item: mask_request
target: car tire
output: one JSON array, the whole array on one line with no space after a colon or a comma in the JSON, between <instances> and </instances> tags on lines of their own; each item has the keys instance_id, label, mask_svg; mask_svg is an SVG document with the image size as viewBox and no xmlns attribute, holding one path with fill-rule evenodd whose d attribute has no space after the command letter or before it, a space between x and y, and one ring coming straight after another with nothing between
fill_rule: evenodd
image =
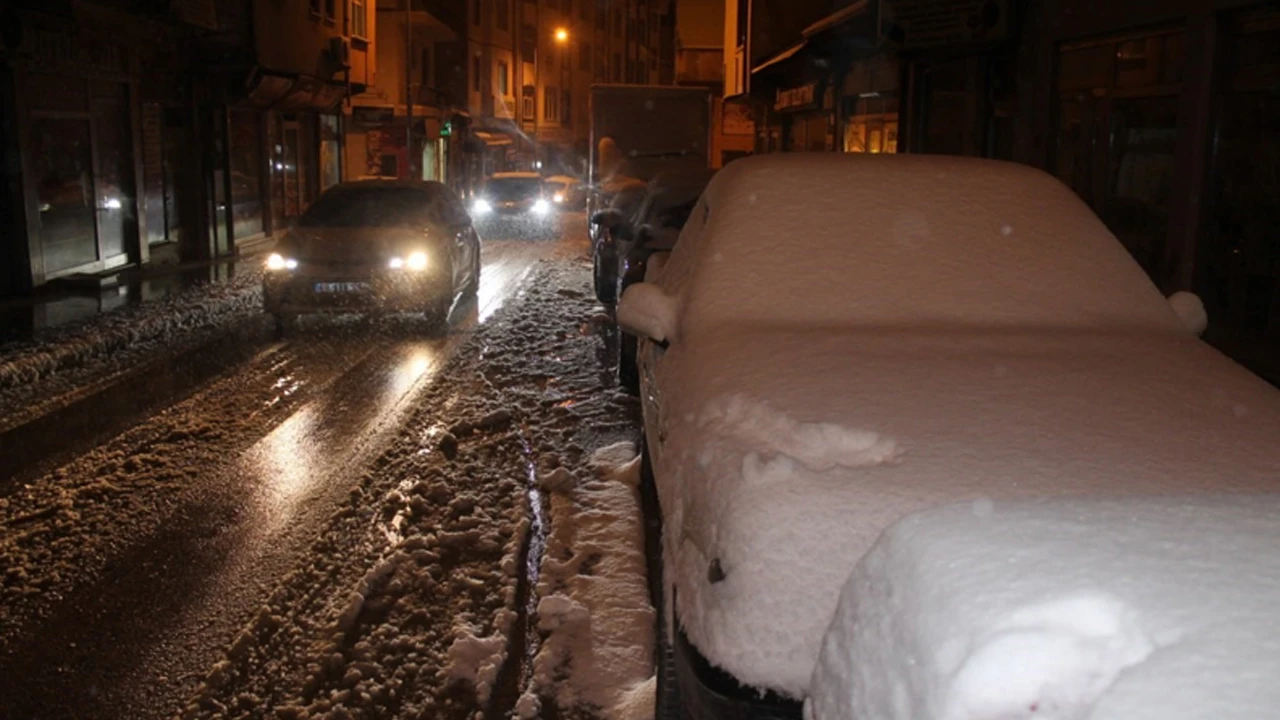
<instances>
[{"instance_id":1,"label":"car tire","mask_svg":"<svg viewBox=\"0 0 1280 720\"><path fill-rule=\"evenodd\" d=\"M481 265L479 258L477 257L474 262L472 271L463 295L467 300L474 299L478 294L480 281Z\"/></svg>"},{"instance_id":2,"label":"car tire","mask_svg":"<svg viewBox=\"0 0 1280 720\"><path fill-rule=\"evenodd\" d=\"M649 583L650 600L655 610L655 624L656 640L654 648L654 657L656 681L654 715L655 720L684 720L688 715L684 712L679 690L675 651L671 641L674 636L669 627L664 585L662 555L662 521L650 456L642 440L641 448L640 489L642 512L644 520L644 541Z\"/></svg>"},{"instance_id":3,"label":"car tire","mask_svg":"<svg viewBox=\"0 0 1280 720\"><path fill-rule=\"evenodd\" d=\"M297 326L297 315L290 313L274 313L273 316L275 333L278 338L282 338L295 331Z\"/></svg>"},{"instance_id":4,"label":"car tire","mask_svg":"<svg viewBox=\"0 0 1280 720\"><path fill-rule=\"evenodd\" d=\"M446 278L450 278L450 284L447 292L438 295L432 299L424 314L430 331L434 334L447 334L449 323L449 317L457 293L457 289L452 280L453 275L451 269L447 268L442 274Z\"/></svg>"},{"instance_id":5,"label":"car tire","mask_svg":"<svg viewBox=\"0 0 1280 720\"><path fill-rule=\"evenodd\" d=\"M620 387L632 396L639 396L639 373L636 356L638 347L637 337L619 329L618 376L618 383Z\"/></svg>"},{"instance_id":6,"label":"car tire","mask_svg":"<svg viewBox=\"0 0 1280 720\"><path fill-rule=\"evenodd\" d=\"M593 252L593 281L597 299L601 303L607 306L613 306L617 301L616 288L616 273L614 269L617 265L616 251L604 248L605 243L597 243L595 252Z\"/></svg>"}]
</instances>

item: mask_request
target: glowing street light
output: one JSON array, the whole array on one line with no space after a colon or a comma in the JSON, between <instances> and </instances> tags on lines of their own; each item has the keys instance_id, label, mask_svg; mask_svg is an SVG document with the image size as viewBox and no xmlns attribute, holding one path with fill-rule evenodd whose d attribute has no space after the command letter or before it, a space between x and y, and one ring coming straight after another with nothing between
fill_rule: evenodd
<instances>
[{"instance_id":1,"label":"glowing street light","mask_svg":"<svg viewBox=\"0 0 1280 720\"><path fill-rule=\"evenodd\" d=\"M567 29L563 28L559 28L555 30L554 37L557 43L564 43L568 41L569 37L569 33Z\"/></svg>"}]
</instances>

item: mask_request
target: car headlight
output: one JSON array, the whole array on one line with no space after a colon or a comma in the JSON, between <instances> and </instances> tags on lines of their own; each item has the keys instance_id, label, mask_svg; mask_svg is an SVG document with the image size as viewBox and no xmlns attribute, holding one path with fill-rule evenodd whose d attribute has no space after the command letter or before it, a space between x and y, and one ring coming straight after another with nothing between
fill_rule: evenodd
<instances>
[{"instance_id":1,"label":"car headlight","mask_svg":"<svg viewBox=\"0 0 1280 720\"><path fill-rule=\"evenodd\" d=\"M481 215L488 213L492 210L492 206L486 199L480 198L473 203L472 209L473 213Z\"/></svg>"},{"instance_id":2,"label":"car headlight","mask_svg":"<svg viewBox=\"0 0 1280 720\"><path fill-rule=\"evenodd\" d=\"M287 258L277 253L273 253L268 256L266 263L267 269L275 271L282 270L294 270L298 265L297 259Z\"/></svg>"},{"instance_id":3,"label":"car headlight","mask_svg":"<svg viewBox=\"0 0 1280 720\"><path fill-rule=\"evenodd\" d=\"M540 198L534 202L533 208L532 208L535 213L544 214L550 210L550 204L544 198Z\"/></svg>"},{"instance_id":4,"label":"car headlight","mask_svg":"<svg viewBox=\"0 0 1280 720\"><path fill-rule=\"evenodd\" d=\"M564 194L558 192L553 195L553 201L556 203L563 203L565 198Z\"/></svg>"},{"instance_id":5,"label":"car headlight","mask_svg":"<svg viewBox=\"0 0 1280 720\"><path fill-rule=\"evenodd\" d=\"M428 263L427 255L423 252L419 251L415 251L408 256L405 262L405 266L410 270L416 271L420 271L426 268Z\"/></svg>"},{"instance_id":6,"label":"car headlight","mask_svg":"<svg viewBox=\"0 0 1280 720\"><path fill-rule=\"evenodd\" d=\"M403 258L397 257L392 257L389 262L389 267L392 269L399 269L403 268L405 263Z\"/></svg>"}]
</instances>

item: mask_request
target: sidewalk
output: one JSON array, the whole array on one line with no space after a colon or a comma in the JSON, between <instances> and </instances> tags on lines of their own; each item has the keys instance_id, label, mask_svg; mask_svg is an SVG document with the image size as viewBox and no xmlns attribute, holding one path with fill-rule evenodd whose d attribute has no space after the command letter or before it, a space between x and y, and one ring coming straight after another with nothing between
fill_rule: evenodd
<instances>
[{"instance_id":1,"label":"sidewalk","mask_svg":"<svg viewBox=\"0 0 1280 720\"><path fill-rule=\"evenodd\" d=\"M0 301L0 389L40 380L95 358L167 338L172 334L217 325L235 316L256 312L260 305L262 254L258 253L187 265L156 265L122 271L118 276L119 285L105 288L57 282L29 297Z\"/></svg>"}]
</instances>

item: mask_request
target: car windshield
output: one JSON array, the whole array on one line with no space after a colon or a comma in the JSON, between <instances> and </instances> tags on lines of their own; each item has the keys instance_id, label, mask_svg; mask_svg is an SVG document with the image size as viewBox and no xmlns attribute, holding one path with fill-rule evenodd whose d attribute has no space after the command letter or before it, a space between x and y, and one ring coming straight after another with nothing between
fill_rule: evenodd
<instances>
[{"instance_id":1,"label":"car windshield","mask_svg":"<svg viewBox=\"0 0 1280 720\"><path fill-rule=\"evenodd\" d=\"M492 178L487 181L485 187L487 195L494 199L501 200L516 200L540 195L544 181L538 178L522 178Z\"/></svg>"},{"instance_id":2,"label":"car windshield","mask_svg":"<svg viewBox=\"0 0 1280 720\"><path fill-rule=\"evenodd\" d=\"M453 210L447 187L383 187L358 185L330 189L308 208L299 221L301 227L392 227L415 226L432 223L447 224Z\"/></svg>"}]
</instances>

